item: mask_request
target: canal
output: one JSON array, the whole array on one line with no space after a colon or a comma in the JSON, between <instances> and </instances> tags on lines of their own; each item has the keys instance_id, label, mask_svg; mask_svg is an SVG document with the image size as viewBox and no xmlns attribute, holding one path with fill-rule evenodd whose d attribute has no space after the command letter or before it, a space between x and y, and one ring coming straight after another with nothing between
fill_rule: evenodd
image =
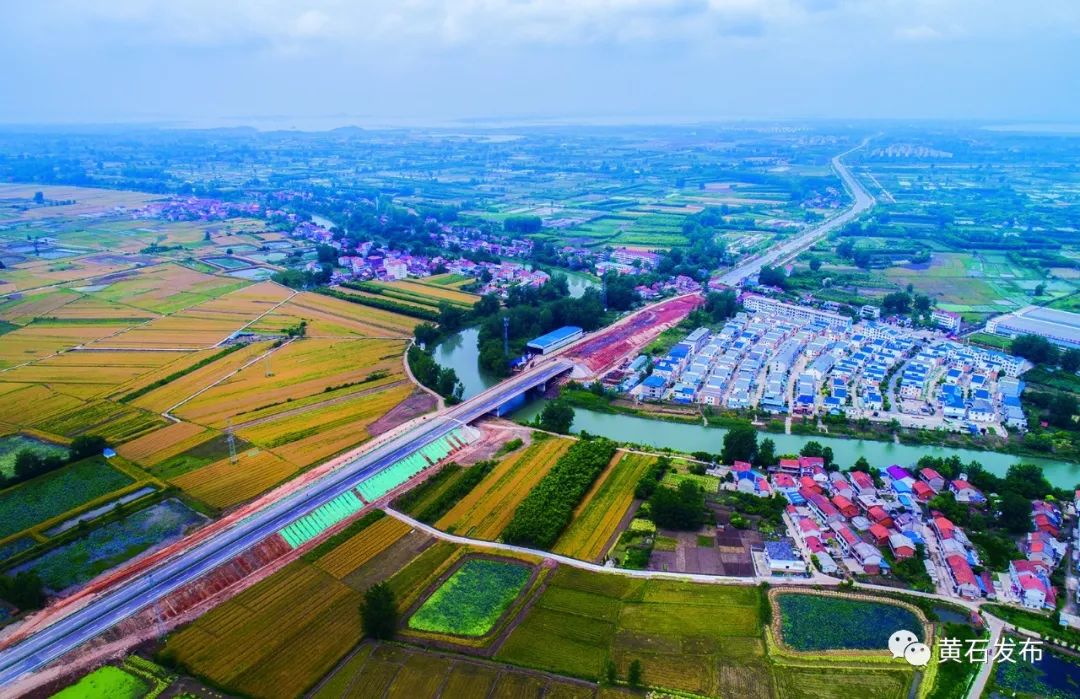
<instances>
[{"instance_id":1,"label":"canal","mask_svg":"<svg viewBox=\"0 0 1080 699\"><path fill-rule=\"evenodd\" d=\"M863 455L873 466L884 467L892 464L911 465L924 455L943 457L958 455L964 462L976 460L992 473L1004 475L1011 464L1031 463L1040 465L1053 486L1071 489L1080 482L1080 464L1032 457L1024 457L988 451L946 447L912 446L880 441L858 440L817 435L805 436L762 433L759 438L769 437L774 440L778 453L796 453L810 440L832 447L837 463L846 468ZM699 451L720 453L725 430L696 424L661 421L621 414L609 414L575 407L574 432L584 431L617 440L688 452ZM480 370L477 361L477 328L468 328L443 341L435 350L435 357L441 365L453 368L464 385L464 396L468 398L497 383L496 378ZM535 399L513 415L513 419L531 419L542 409L544 401Z\"/></svg>"}]
</instances>

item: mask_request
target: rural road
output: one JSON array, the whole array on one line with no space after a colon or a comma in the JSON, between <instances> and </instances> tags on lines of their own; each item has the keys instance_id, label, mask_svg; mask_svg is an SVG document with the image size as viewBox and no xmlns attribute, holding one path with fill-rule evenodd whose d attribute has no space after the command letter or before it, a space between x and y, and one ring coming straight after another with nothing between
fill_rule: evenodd
<instances>
[{"instance_id":1,"label":"rural road","mask_svg":"<svg viewBox=\"0 0 1080 699\"><path fill-rule=\"evenodd\" d=\"M874 205L875 199L852 175L841 159L845 156L865 146L868 139L857 146L832 158L832 166L842 179L845 187L854 198L854 203L848 210L798 235L763 254L735 267L719 277L720 282L733 287L744 279L758 273L763 266L782 263L809 247L830 233L855 220Z\"/></svg>"}]
</instances>

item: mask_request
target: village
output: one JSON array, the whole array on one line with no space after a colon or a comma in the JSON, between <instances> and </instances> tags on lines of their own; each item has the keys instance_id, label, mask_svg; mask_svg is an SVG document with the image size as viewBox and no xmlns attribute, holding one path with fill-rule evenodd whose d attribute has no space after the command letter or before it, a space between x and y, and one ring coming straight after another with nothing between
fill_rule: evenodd
<instances>
[{"instance_id":1,"label":"village","mask_svg":"<svg viewBox=\"0 0 1080 699\"><path fill-rule=\"evenodd\" d=\"M604 382L639 400L692 404L732 410L759 409L768 414L805 417L842 416L854 420L897 421L901 426L969 432L975 435L1027 427L1019 399L1025 383L1018 376L1031 365L1023 359L1000 351L964 344L929 330L912 330L876 321L858 321L831 311L788 304L749 292L739 298L744 308L715 332L699 327L654 362L645 357L636 358Z\"/></svg>"}]
</instances>

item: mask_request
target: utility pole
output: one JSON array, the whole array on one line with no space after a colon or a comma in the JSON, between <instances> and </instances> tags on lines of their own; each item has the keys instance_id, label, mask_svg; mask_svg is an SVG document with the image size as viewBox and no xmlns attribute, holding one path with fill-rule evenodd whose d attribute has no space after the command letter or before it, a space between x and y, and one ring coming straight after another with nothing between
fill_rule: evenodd
<instances>
[{"instance_id":1,"label":"utility pole","mask_svg":"<svg viewBox=\"0 0 1080 699\"><path fill-rule=\"evenodd\" d=\"M265 377L272 377L273 375L271 363L271 354L268 352L264 357Z\"/></svg>"},{"instance_id":2,"label":"utility pole","mask_svg":"<svg viewBox=\"0 0 1080 699\"><path fill-rule=\"evenodd\" d=\"M230 463L235 464L237 461L237 457L235 443L235 439L232 427L231 417L227 423L226 432L226 436L229 449L230 459Z\"/></svg>"},{"instance_id":3,"label":"utility pole","mask_svg":"<svg viewBox=\"0 0 1080 699\"><path fill-rule=\"evenodd\" d=\"M508 336L509 322L509 318L504 316L503 321L503 329L504 351L504 355L508 358L510 354L509 349Z\"/></svg>"},{"instance_id":4,"label":"utility pole","mask_svg":"<svg viewBox=\"0 0 1080 699\"><path fill-rule=\"evenodd\" d=\"M608 310L607 303L607 291L606 276L602 278L601 293L603 309L605 312Z\"/></svg>"}]
</instances>

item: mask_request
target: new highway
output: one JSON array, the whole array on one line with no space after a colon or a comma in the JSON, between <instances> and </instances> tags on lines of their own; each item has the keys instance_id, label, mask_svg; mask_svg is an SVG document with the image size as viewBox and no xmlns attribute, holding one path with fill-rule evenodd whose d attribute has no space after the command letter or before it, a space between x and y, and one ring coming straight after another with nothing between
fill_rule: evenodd
<instances>
[{"instance_id":1,"label":"new highway","mask_svg":"<svg viewBox=\"0 0 1080 699\"><path fill-rule=\"evenodd\" d=\"M845 187L855 200L852 206L842 213L802 233L761 255L737 266L719 277L724 284L734 286L744 279L758 273L764 265L770 266L784 262L800 252L808 248L831 232L838 229L855 220L875 203L874 197L853 177L848 169L841 161L844 156L864 146L865 141L859 146L834 157L831 165L839 175Z\"/></svg>"},{"instance_id":2,"label":"new highway","mask_svg":"<svg viewBox=\"0 0 1080 699\"><path fill-rule=\"evenodd\" d=\"M459 405L424 418L413 428L361 453L348 463L241 520L229 528L98 595L81 608L54 622L0 653L0 687L4 687L67 653L181 587L198 579L303 516L357 485L360 481L375 474L457 428L487 414L529 389L543 384L572 367L571 361L554 358Z\"/></svg>"}]
</instances>

